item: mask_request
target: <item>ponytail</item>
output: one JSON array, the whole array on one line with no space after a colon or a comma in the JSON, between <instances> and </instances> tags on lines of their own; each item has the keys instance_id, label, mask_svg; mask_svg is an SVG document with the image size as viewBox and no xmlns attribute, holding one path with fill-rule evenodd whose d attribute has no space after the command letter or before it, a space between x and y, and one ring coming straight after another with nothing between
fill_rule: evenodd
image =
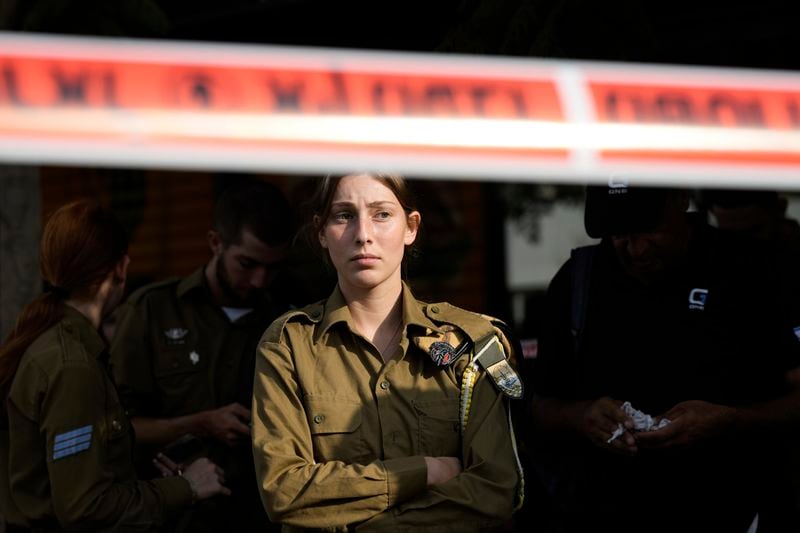
<instances>
[{"instance_id":1,"label":"ponytail","mask_svg":"<svg viewBox=\"0 0 800 533\"><path fill-rule=\"evenodd\" d=\"M23 354L32 343L42 334L60 321L64 315L64 304L63 299L53 292L45 292L24 307L17 319L15 327L9 335L0 351L0 398L6 399ZM3 401L2 418L5 418L5 403Z\"/></svg>"},{"instance_id":2,"label":"ponytail","mask_svg":"<svg viewBox=\"0 0 800 533\"><path fill-rule=\"evenodd\" d=\"M110 211L88 201L77 201L62 207L52 215L45 226L42 237L40 253L40 269L44 283L44 292L23 308L17 319L16 324L0 351L0 422L4 426L7 420L6 400L23 355L34 341L63 318L65 302L69 299L89 300L95 296L101 284L119 261L127 253L128 239L125 231Z\"/></svg>"}]
</instances>

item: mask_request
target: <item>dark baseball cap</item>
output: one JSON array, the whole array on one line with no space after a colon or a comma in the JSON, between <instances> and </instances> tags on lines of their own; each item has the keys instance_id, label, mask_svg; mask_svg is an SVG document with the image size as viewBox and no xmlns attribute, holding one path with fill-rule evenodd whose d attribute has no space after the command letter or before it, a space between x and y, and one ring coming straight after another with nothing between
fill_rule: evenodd
<instances>
[{"instance_id":1,"label":"dark baseball cap","mask_svg":"<svg viewBox=\"0 0 800 533\"><path fill-rule=\"evenodd\" d=\"M586 232L591 238L600 238L617 235L625 235L651 231L657 227L661 221L669 190L645 187L631 187L625 180L609 180L608 186L587 186L584 220Z\"/></svg>"},{"instance_id":2,"label":"dark baseball cap","mask_svg":"<svg viewBox=\"0 0 800 533\"><path fill-rule=\"evenodd\" d=\"M773 207L779 204L779 196L776 191L762 190L704 190L702 193L702 199L705 204L711 207L717 207L728 209L747 207Z\"/></svg>"}]
</instances>

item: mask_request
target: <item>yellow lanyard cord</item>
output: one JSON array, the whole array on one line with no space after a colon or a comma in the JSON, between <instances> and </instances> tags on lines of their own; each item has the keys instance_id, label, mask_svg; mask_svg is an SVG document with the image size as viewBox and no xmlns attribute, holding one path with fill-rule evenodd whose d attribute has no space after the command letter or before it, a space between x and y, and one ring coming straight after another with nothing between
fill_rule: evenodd
<instances>
[{"instance_id":1,"label":"yellow lanyard cord","mask_svg":"<svg viewBox=\"0 0 800 533\"><path fill-rule=\"evenodd\" d=\"M463 435L466 429L472 402L472 398L476 375L477 375L475 364L471 363L464 370L462 377L460 404L460 422L461 434Z\"/></svg>"},{"instance_id":2,"label":"yellow lanyard cord","mask_svg":"<svg viewBox=\"0 0 800 533\"><path fill-rule=\"evenodd\" d=\"M460 404L460 425L462 437L464 434L468 421L472 402L472 398L477 375L477 365L473 362L466 367L463 373L462 378ZM521 508L524 502L524 473L519 456L511 415L510 403L506 407L508 418L508 423L510 432L512 447L519 476L517 503L514 509L515 512Z\"/></svg>"}]
</instances>

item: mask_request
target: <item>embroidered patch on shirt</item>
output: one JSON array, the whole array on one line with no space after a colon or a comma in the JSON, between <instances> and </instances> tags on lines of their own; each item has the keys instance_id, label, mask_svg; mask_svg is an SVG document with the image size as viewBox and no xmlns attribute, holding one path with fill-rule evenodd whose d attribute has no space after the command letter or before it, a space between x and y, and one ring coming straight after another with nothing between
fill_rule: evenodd
<instances>
[{"instance_id":1,"label":"embroidered patch on shirt","mask_svg":"<svg viewBox=\"0 0 800 533\"><path fill-rule=\"evenodd\" d=\"M460 330L452 326L446 324L441 326L442 333L435 332L428 330L427 336L418 336L412 337L413 343L424 352L428 354L438 367L450 366L454 363L471 347L471 343L464 333Z\"/></svg>"},{"instance_id":2,"label":"embroidered patch on shirt","mask_svg":"<svg viewBox=\"0 0 800 533\"><path fill-rule=\"evenodd\" d=\"M91 444L93 429L93 425L87 425L55 436L53 451L53 460L61 459L88 450Z\"/></svg>"},{"instance_id":3,"label":"embroidered patch on shirt","mask_svg":"<svg viewBox=\"0 0 800 533\"><path fill-rule=\"evenodd\" d=\"M163 331L168 344L181 344L186 343L184 339L188 333L188 329L178 328L171 328Z\"/></svg>"}]
</instances>

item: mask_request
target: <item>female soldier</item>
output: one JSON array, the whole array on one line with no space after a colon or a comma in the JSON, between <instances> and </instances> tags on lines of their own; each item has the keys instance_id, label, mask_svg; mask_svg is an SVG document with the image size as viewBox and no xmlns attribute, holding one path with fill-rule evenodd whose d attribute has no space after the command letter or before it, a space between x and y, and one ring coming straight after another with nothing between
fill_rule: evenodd
<instances>
[{"instance_id":1,"label":"female soldier","mask_svg":"<svg viewBox=\"0 0 800 533\"><path fill-rule=\"evenodd\" d=\"M136 480L131 457L132 433L108 373L106 347L98 332L102 319L121 302L129 260L125 231L109 211L87 202L74 202L55 211L44 229L41 245L41 273L47 287L44 293L24 308L9 339L0 352L0 393L3 400L0 419L0 465L0 504L11 529L118 531L154 529L170 514L198 499L225 492L217 467L204 458L188 467L183 475L146 482Z\"/></svg>"},{"instance_id":2,"label":"female soldier","mask_svg":"<svg viewBox=\"0 0 800 533\"><path fill-rule=\"evenodd\" d=\"M486 318L445 304L428 305L416 300L400 278L404 252L415 240L422 217L410 204L408 189L402 177L373 174L358 174L322 180L315 196L314 232L337 272L338 285L328 300L286 314L274 322L263 336L256 369L253 415L254 449L262 499L271 519L283 523L285 532L321 527L331 530L407 529L467 531L495 525L511 516L518 476L505 403L492 378L472 364L477 354L509 371L497 332ZM514 396L522 394L512 370L504 383Z\"/></svg>"}]
</instances>

